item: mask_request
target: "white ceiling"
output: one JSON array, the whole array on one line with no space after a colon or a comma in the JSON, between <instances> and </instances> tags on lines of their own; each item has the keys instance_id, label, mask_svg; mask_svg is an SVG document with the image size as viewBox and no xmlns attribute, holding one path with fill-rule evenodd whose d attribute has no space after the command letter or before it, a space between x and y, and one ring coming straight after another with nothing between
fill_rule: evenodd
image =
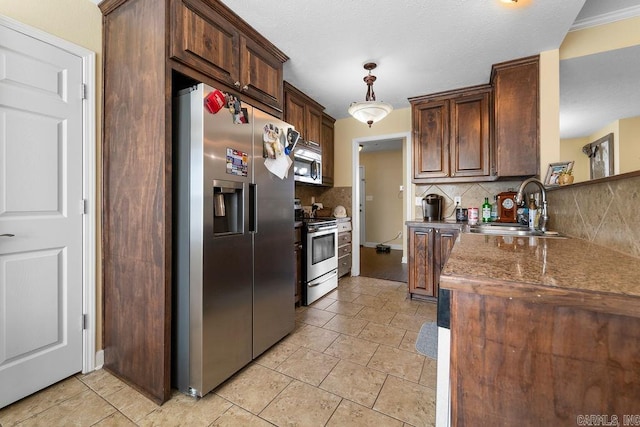
<instances>
[{"instance_id":1,"label":"white ceiling","mask_svg":"<svg viewBox=\"0 0 640 427\"><path fill-rule=\"evenodd\" d=\"M558 48L586 0L520 0L516 3L505 4L497 0L304 0L221 0L291 58L284 65L284 78L324 106L327 113L336 118L348 117L347 108L351 102L364 100L366 92L364 62L377 62L378 68L373 72L377 77L374 87L378 100L389 102L396 108L409 107L407 98L472 85L488 83L492 64Z\"/></svg>"},{"instance_id":2,"label":"white ceiling","mask_svg":"<svg viewBox=\"0 0 640 427\"><path fill-rule=\"evenodd\" d=\"M640 0L582 0L519 0L515 3L505 4L496 0L220 0L291 58L284 65L284 78L324 106L327 113L338 119L348 117L347 108L351 102L364 100L366 92L364 62L377 62L378 68L372 73L377 76L374 88L378 100L389 102L397 109L409 107L407 98L472 85L488 83L492 64L558 48L570 29L602 24L640 14ZM613 67L628 51L561 61L561 138L589 135L589 130L601 128L609 118L640 116L640 84L629 90L621 83L640 75L638 62ZM614 102L613 92L622 92L624 103ZM591 79L577 71L590 70ZM597 107L606 104L606 114ZM587 90L590 84L598 87Z\"/></svg>"}]
</instances>

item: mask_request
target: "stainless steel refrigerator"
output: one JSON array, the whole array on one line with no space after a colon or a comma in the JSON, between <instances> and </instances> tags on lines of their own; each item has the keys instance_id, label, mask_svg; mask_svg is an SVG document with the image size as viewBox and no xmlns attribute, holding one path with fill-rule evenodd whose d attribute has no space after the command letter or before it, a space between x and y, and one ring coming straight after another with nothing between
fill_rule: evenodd
<instances>
[{"instance_id":1,"label":"stainless steel refrigerator","mask_svg":"<svg viewBox=\"0 0 640 427\"><path fill-rule=\"evenodd\" d=\"M235 113L225 106L214 114L204 107L215 89L201 84L180 93L176 100L174 128L177 143L174 149L174 237L174 258L172 375L174 387L188 394L202 396L220 384L294 329L294 183L292 169L283 180L267 169L263 155L272 156L274 146L265 144L268 138L282 137L291 126L247 104L236 103ZM281 167L286 154L278 152Z\"/></svg>"}]
</instances>

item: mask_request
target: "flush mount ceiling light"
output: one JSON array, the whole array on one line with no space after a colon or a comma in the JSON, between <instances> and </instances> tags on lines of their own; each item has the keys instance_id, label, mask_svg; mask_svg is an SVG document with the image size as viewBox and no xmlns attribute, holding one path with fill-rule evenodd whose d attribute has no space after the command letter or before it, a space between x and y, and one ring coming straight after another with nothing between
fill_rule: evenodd
<instances>
[{"instance_id":1,"label":"flush mount ceiling light","mask_svg":"<svg viewBox=\"0 0 640 427\"><path fill-rule=\"evenodd\" d=\"M376 100L375 94L373 90L373 84L377 77L371 74L371 70L375 69L377 65L374 63L367 63L363 66L368 71L368 75L364 77L364 81L368 86L365 101L361 102L353 102L349 107L348 112L356 119L371 126L372 124L381 120L389 114L394 109L390 104Z\"/></svg>"}]
</instances>

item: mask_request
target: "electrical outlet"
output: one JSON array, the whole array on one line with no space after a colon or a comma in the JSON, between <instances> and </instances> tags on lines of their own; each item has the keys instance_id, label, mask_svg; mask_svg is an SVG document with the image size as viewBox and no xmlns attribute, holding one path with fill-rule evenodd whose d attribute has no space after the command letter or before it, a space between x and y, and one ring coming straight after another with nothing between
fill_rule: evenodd
<instances>
[{"instance_id":1,"label":"electrical outlet","mask_svg":"<svg viewBox=\"0 0 640 427\"><path fill-rule=\"evenodd\" d=\"M455 196L454 199L454 204L460 205L461 207L461 196Z\"/></svg>"}]
</instances>

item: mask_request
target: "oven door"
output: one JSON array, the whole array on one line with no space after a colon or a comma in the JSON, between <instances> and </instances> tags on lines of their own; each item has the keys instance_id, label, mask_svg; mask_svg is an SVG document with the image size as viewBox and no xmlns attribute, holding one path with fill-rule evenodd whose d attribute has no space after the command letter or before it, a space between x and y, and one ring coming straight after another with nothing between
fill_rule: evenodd
<instances>
[{"instance_id":1,"label":"oven door","mask_svg":"<svg viewBox=\"0 0 640 427\"><path fill-rule=\"evenodd\" d=\"M332 227L327 229L309 232L307 233L305 250L306 254L306 281L309 282L337 268L338 264L337 256L338 250L337 227Z\"/></svg>"}]
</instances>

